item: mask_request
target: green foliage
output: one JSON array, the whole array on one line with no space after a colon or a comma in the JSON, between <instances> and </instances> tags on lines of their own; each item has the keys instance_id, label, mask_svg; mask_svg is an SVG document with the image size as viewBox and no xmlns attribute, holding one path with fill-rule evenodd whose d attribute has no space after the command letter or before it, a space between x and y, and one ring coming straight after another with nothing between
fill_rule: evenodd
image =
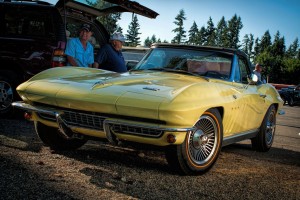
<instances>
[{"instance_id":1,"label":"green foliage","mask_svg":"<svg viewBox=\"0 0 300 200\"><path fill-rule=\"evenodd\" d=\"M178 26L176 28L171 31L177 34L176 35L172 40L171 42L174 43L180 44L184 42L186 37L185 33L187 32L184 29L183 25L183 21L186 20L185 13L183 9L181 9L179 13L176 17L174 23L174 24Z\"/></svg>"},{"instance_id":2,"label":"green foliage","mask_svg":"<svg viewBox=\"0 0 300 200\"><path fill-rule=\"evenodd\" d=\"M139 26L137 15L134 15L134 16L131 23L129 24L127 32L129 34L126 34L126 46L130 46L134 47L140 44L140 37L137 36L142 33L139 33L140 25Z\"/></svg>"},{"instance_id":3,"label":"green foliage","mask_svg":"<svg viewBox=\"0 0 300 200\"><path fill-rule=\"evenodd\" d=\"M117 21L121 19L121 14L119 13L113 13L115 14L110 14L105 16L101 16L97 18L98 22L99 20L107 30L109 34L111 34L115 32L119 26L117 25ZM93 2L87 0L87 3L91 5L96 8L101 9L108 8L106 7L111 7L113 4L105 2L106 1L98 0L94 3L91 3Z\"/></svg>"},{"instance_id":4,"label":"green foliage","mask_svg":"<svg viewBox=\"0 0 300 200\"><path fill-rule=\"evenodd\" d=\"M193 44L197 44L198 37L197 39L198 31L198 27L195 21L194 20L193 24L188 32L189 32L189 38L188 43Z\"/></svg>"}]
</instances>

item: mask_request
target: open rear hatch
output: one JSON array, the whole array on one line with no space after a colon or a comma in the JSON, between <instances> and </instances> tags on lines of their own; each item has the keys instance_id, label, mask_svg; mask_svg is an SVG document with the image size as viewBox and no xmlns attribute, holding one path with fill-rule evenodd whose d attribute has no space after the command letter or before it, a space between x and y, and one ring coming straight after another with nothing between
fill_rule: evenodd
<instances>
[{"instance_id":1,"label":"open rear hatch","mask_svg":"<svg viewBox=\"0 0 300 200\"><path fill-rule=\"evenodd\" d=\"M110 7L107 7L103 9L99 9L95 8L91 5L85 4L81 2L72 0L59 0L56 4L55 6L60 10L70 9L74 12L79 12L77 13L83 14L90 17L94 19L99 16L102 16L107 15L112 13L125 12L130 12L134 13L150 18L156 18L158 14L154 11L144 6L139 4L139 3L128 0L103 0L109 3L111 3Z\"/></svg>"}]
</instances>

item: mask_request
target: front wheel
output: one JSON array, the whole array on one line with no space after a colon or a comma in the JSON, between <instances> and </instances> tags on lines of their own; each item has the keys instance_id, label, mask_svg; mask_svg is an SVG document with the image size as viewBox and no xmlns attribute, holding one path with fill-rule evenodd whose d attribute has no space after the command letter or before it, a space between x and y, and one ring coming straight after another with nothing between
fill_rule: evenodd
<instances>
[{"instance_id":1,"label":"front wheel","mask_svg":"<svg viewBox=\"0 0 300 200\"><path fill-rule=\"evenodd\" d=\"M194 126L196 130L191 131L186 134L185 142L180 145L172 146L168 147L166 151L166 158L170 166L178 172L180 173L192 175L201 174L209 170L213 165L217 159L221 149L222 145L223 133L223 129L221 117L217 109L210 109L203 114Z\"/></svg>"},{"instance_id":2,"label":"front wheel","mask_svg":"<svg viewBox=\"0 0 300 200\"><path fill-rule=\"evenodd\" d=\"M1 74L0 77L0 117L7 116L11 114L12 112L12 108L11 104L14 100L14 89L16 84L14 82L15 79L12 73L10 73L0 72L4 74Z\"/></svg>"},{"instance_id":3,"label":"front wheel","mask_svg":"<svg viewBox=\"0 0 300 200\"><path fill-rule=\"evenodd\" d=\"M43 143L51 148L51 149L56 150L73 150L79 148L84 145L84 144L88 141L84 139L74 138L67 139L62 136L61 135L58 128L50 127L43 124L35 121L35 129L37 134Z\"/></svg>"},{"instance_id":4,"label":"front wheel","mask_svg":"<svg viewBox=\"0 0 300 200\"><path fill-rule=\"evenodd\" d=\"M260 129L258 133L255 137L251 139L252 144L252 148L257 151L264 152L268 151L271 147L274 140L275 131L276 125L276 109L274 105L271 105L268 110L261 125Z\"/></svg>"}]
</instances>

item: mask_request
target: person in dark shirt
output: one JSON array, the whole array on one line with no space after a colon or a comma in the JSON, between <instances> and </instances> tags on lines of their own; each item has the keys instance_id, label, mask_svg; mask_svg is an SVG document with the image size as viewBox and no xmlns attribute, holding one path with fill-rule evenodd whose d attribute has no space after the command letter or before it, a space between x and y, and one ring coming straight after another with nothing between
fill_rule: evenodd
<instances>
[{"instance_id":1,"label":"person in dark shirt","mask_svg":"<svg viewBox=\"0 0 300 200\"><path fill-rule=\"evenodd\" d=\"M122 51L122 46L125 41L124 35L120 34L122 33L116 32L110 36L110 42L101 47L97 54L95 58L95 61L93 67L96 68L122 73L127 71L127 69L125 65L125 61L121 49Z\"/></svg>"}]
</instances>

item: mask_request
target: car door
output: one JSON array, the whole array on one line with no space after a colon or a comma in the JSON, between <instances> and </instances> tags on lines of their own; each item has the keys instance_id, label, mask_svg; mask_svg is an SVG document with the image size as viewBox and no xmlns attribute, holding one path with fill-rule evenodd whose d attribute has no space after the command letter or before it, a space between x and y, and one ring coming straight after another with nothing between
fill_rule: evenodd
<instances>
[{"instance_id":1,"label":"car door","mask_svg":"<svg viewBox=\"0 0 300 200\"><path fill-rule=\"evenodd\" d=\"M237 91L235 95L236 98L235 103L235 107L237 108L237 112L235 113L236 117L234 118L234 122L235 126L233 130L234 133L240 133L245 132L256 129L259 127L264 116L264 111L266 106L265 102L264 85L252 85L248 84L248 79L251 73L247 59L241 56L236 56L236 62L234 70L235 70L234 75L233 88Z\"/></svg>"}]
</instances>

